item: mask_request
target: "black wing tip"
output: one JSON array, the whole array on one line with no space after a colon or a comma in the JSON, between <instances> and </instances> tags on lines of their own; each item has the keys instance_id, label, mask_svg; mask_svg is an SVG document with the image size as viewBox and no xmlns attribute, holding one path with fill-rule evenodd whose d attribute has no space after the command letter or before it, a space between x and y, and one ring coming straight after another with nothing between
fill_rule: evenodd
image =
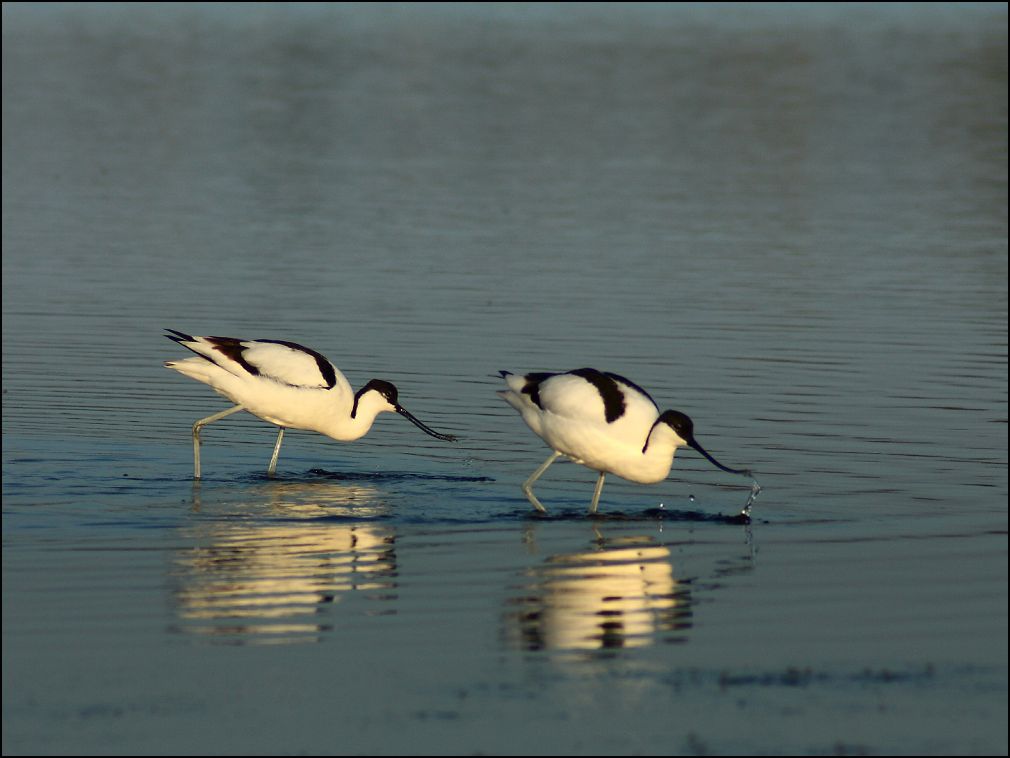
<instances>
[{"instance_id":1,"label":"black wing tip","mask_svg":"<svg viewBox=\"0 0 1010 758\"><path fill-rule=\"evenodd\" d=\"M178 343L195 341L192 336L177 330L166 328L165 331L171 333L163 335L167 338Z\"/></svg>"},{"instance_id":2,"label":"black wing tip","mask_svg":"<svg viewBox=\"0 0 1010 758\"><path fill-rule=\"evenodd\" d=\"M201 358L212 363L214 362L212 359L196 350L192 344L197 342L197 339L190 335L180 331L166 328L165 331L171 333L163 335L167 338L189 350Z\"/></svg>"}]
</instances>

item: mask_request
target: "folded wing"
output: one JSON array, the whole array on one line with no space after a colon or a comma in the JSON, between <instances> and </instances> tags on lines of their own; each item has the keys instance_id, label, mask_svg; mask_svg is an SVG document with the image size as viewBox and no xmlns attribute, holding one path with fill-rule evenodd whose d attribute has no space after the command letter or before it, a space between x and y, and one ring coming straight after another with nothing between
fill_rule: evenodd
<instances>
[{"instance_id":1,"label":"folded wing","mask_svg":"<svg viewBox=\"0 0 1010 758\"><path fill-rule=\"evenodd\" d=\"M198 355L236 376L256 376L296 387L329 389L339 386L350 393L350 388L345 378L326 358L319 353L296 343L277 340L243 340L229 337L203 336L192 337L175 331L172 339Z\"/></svg>"}]
</instances>

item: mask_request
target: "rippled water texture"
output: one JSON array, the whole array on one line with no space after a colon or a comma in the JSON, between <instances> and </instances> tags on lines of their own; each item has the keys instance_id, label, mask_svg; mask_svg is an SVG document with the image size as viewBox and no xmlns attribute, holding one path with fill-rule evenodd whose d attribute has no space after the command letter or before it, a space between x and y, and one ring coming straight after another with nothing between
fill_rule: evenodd
<instances>
[{"instance_id":1,"label":"rippled water texture","mask_svg":"<svg viewBox=\"0 0 1010 758\"><path fill-rule=\"evenodd\" d=\"M4 4L3 28L3 753L1007 753L1007 6L705 6L157 6ZM596 475L571 463L555 463L536 487L550 514L537 518L519 488L549 452L497 396L498 371L569 370L584 365L622 373L694 420L698 442L728 467L753 469L763 487L749 526L737 518L749 485L682 449L666 482L646 487L608 478L597 519L585 517ZM274 479L265 476L275 431L242 413L204 430L203 484L193 486L190 424L227 406L219 396L161 365L184 354L161 330L294 340L327 354L358 388L374 376L395 382L409 411L459 442L442 443L390 413L353 445L290 431Z\"/></svg>"}]
</instances>

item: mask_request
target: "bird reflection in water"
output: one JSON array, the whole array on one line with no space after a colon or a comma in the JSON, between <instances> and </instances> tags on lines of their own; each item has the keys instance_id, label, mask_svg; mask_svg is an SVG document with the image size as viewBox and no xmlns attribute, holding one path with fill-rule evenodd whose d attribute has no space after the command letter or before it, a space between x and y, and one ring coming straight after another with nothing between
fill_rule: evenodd
<instances>
[{"instance_id":1,"label":"bird reflection in water","mask_svg":"<svg viewBox=\"0 0 1010 758\"><path fill-rule=\"evenodd\" d=\"M178 586L174 596L179 623L176 630L227 644L284 644L318 642L334 627L334 613L328 607L340 602L355 603L351 614L374 615L394 612L387 602L396 599L397 573L394 530L386 525L360 520L381 516L380 493L371 487L319 482L311 483L271 483L268 492L257 491L257 495L268 500L268 519L200 523L186 534L192 547L177 554L173 571Z\"/></svg>"},{"instance_id":2,"label":"bird reflection in water","mask_svg":"<svg viewBox=\"0 0 1010 758\"><path fill-rule=\"evenodd\" d=\"M664 642L682 641L691 625L690 592L674 578L670 549L648 536L605 539L597 533L596 548L585 552L556 555L531 571L523 590L525 594L514 601L519 608L511 615L516 623L509 625L518 632L518 645L529 650L555 650L586 651L648 646L662 636Z\"/></svg>"}]
</instances>

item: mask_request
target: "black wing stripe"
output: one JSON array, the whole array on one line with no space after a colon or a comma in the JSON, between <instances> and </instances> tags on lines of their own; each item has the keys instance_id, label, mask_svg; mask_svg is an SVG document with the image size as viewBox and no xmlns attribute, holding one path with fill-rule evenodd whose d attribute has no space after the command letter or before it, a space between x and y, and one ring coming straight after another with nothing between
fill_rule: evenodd
<instances>
[{"instance_id":1,"label":"black wing stripe","mask_svg":"<svg viewBox=\"0 0 1010 758\"><path fill-rule=\"evenodd\" d=\"M658 406L649 393L640 386L621 375L610 372L605 372L606 376L624 384L627 386L640 393L652 403L658 410Z\"/></svg>"},{"instance_id":2,"label":"black wing stripe","mask_svg":"<svg viewBox=\"0 0 1010 758\"><path fill-rule=\"evenodd\" d=\"M250 374L256 376L260 374L259 368L249 363L244 357L244 353L246 349L242 344L242 340L236 338L209 336L205 340L212 345L214 349L220 352L228 358L236 362L246 371Z\"/></svg>"},{"instance_id":3,"label":"black wing stripe","mask_svg":"<svg viewBox=\"0 0 1010 758\"><path fill-rule=\"evenodd\" d=\"M281 340L259 339L258 342L277 344L302 352L314 358L322 378L326 383L326 388L329 389L333 388L337 382L335 371L331 363L320 353L312 349L293 342Z\"/></svg>"},{"instance_id":4,"label":"black wing stripe","mask_svg":"<svg viewBox=\"0 0 1010 758\"><path fill-rule=\"evenodd\" d=\"M624 396L616 381L611 376L592 368L583 368L567 372L573 375L579 376L592 384L598 391L604 404L606 422L611 423L624 416L626 405Z\"/></svg>"},{"instance_id":5,"label":"black wing stripe","mask_svg":"<svg viewBox=\"0 0 1010 758\"><path fill-rule=\"evenodd\" d=\"M205 339L227 357L239 363L246 370L254 375L259 373L255 366L247 363L241 355L243 349L238 339L222 337L209 337ZM169 339L181 345L199 357L209 362L214 363L211 358L185 343L196 343L196 339L190 335L173 329L165 329L172 334L163 335Z\"/></svg>"},{"instance_id":6,"label":"black wing stripe","mask_svg":"<svg viewBox=\"0 0 1010 758\"><path fill-rule=\"evenodd\" d=\"M558 374L545 372L535 372L524 375L525 383L521 392L530 396L532 402L543 410L541 402L539 389L541 383Z\"/></svg>"}]
</instances>

